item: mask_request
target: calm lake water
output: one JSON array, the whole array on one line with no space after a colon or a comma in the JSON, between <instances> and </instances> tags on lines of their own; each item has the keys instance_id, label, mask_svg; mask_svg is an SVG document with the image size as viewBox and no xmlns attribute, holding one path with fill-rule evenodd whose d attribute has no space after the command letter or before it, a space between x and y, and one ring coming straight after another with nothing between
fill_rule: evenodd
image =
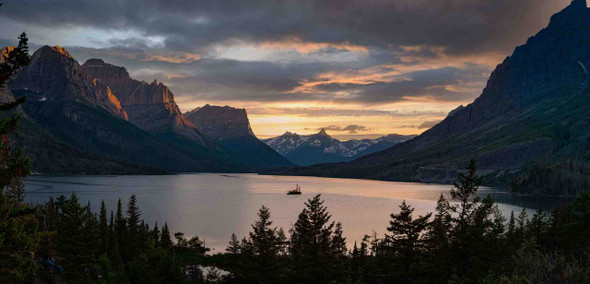
<instances>
[{"instance_id":1,"label":"calm lake water","mask_svg":"<svg viewBox=\"0 0 590 284\"><path fill-rule=\"evenodd\" d=\"M28 201L34 203L45 203L51 196L68 195L75 191L83 203L90 201L94 212L98 211L101 200L105 200L108 210L115 210L117 201L120 197L125 207L129 197L133 194L137 196L143 219L152 226L156 220L161 227L166 220L172 232L182 231L189 238L196 235L205 240L207 246L213 249L213 253L224 250L233 232L239 237L247 236L259 208L263 205L269 207L274 225L288 230L295 221L306 200L320 193L334 220L341 222L350 248L355 241L360 241L364 235L376 232L381 235L386 231L390 213L398 211L398 207L404 199L415 208L414 214L421 215L432 212L441 193L448 194L452 185L428 184L308 177L274 176L262 176L254 174L181 174L160 176L91 176L57 177L33 176L25 180ZM519 211L524 207L532 211L538 209L549 211L562 201L558 198L521 197L508 194L500 189L482 188L479 193L493 195L507 218L511 211ZM304 193L300 196L287 196L286 191L295 187L298 182Z\"/></svg>"}]
</instances>

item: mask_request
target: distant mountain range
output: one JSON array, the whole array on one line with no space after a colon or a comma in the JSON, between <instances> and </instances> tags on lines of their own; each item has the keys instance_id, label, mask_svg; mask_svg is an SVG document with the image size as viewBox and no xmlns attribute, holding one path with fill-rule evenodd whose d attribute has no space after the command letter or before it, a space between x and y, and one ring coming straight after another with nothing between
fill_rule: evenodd
<instances>
[{"instance_id":1,"label":"distant mountain range","mask_svg":"<svg viewBox=\"0 0 590 284\"><path fill-rule=\"evenodd\" d=\"M331 163L349 161L365 155L386 149L392 146L415 137L415 135L401 135L393 134L373 139L368 139L341 141L330 136L323 129L317 133L312 135L299 135L295 133L287 132L280 136L262 140L268 145L294 163L301 166L306 166L325 163Z\"/></svg>"},{"instance_id":2,"label":"distant mountain range","mask_svg":"<svg viewBox=\"0 0 590 284\"><path fill-rule=\"evenodd\" d=\"M215 113L216 126L220 131L219 135L209 136L183 116L174 100L174 96L167 86L156 81L149 83L138 81L131 78L125 68L109 64L99 59L90 59L81 66L64 48L45 46L33 53L31 64L23 69L10 80L8 87L0 90L0 100L9 101L17 97L27 96L27 101L19 110L22 116L19 128L13 138L32 159L35 172L69 174L135 174L197 171L216 172L252 172L270 168L292 166L288 161L258 140L250 130L246 142L224 143L234 138L221 131L224 127L233 130L233 123L230 116L225 116ZM236 154L244 152L250 153L249 159ZM231 112L230 108L220 108L221 112ZM244 110L242 119L248 120ZM245 127L249 130L249 122ZM200 119L206 121L206 116Z\"/></svg>"},{"instance_id":3,"label":"distant mountain range","mask_svg":"<svg viewBox=\"0 0 590 284\"><path fill-rule=\"evenodd\" d=\"M493 71L481 96L465 107L455 110L444 120L417 137L383 151L368 155L347 163L321 165L284 171L280 174L359 178L403 181L446 182L454 180L459 170L464 168L470 159L476 159L481 174L486 175L487 184L505 184L518 191L569 194L590 185L590 97L588 68L590 63L590 13L585 0L574 0L572 4L552 17L548 26L519 47Z\"/></svg>"}]
</instances>

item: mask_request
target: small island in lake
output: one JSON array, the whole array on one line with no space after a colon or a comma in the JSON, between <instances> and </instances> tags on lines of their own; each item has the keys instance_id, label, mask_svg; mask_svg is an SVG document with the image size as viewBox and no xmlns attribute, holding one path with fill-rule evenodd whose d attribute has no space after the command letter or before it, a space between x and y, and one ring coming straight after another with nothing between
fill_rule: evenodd
<instances>
[{"instance_id":1,"label":"small island in lake","mask_svg":"<svg viewBox=\"0 0 590 284\"><path fill-rule=\"evenodd\" d=\"M297 184L295 189L291 190L288 191L287 195L299 195L303 194L301 192L300 186Z\"/></svg>"}]
</instances>

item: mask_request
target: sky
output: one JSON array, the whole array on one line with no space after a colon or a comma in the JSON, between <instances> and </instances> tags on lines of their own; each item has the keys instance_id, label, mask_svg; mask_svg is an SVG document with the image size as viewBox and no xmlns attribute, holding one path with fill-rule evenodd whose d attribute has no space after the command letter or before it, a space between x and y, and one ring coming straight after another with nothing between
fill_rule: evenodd
<instances>
[{"instance_id":1,"label":"sky","mask_svg":"<svg viewBox=\"0 0 590 284\"><path fill-rule=\"evenodd\" d=\"M550 16L570 4L565 0L284 0L4 0L0 13L0 45L13 45L21 31L27 32L33 50L43 45L62 45L81 63L90 58L102 58L107 62L127 68L133 78L150 82L157 79L170 87L181 110L185 112L205 104L227 105L247 110L255 134L262 138L277 136L287 131L303 134L313 133L324 127L332 136L342 139L370 138L392 133L403 134L418 134L433 126L459 105L469 104L480 95L491 72L515 48L548 24Z\"/></svg>"}]
</instances>

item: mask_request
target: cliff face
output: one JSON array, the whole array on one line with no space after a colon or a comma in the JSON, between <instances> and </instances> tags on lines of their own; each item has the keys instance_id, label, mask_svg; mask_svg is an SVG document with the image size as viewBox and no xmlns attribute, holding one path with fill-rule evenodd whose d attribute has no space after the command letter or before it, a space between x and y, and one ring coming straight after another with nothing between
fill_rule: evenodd
<instances>
[{"instance_id":1,"label":"cliff face","mask_svg":"<svg viewBox=\"0 0 590 284\"><path fill-rule=\"evenodd\" d=\"M256 137L252 131L247 114L245 109L239 109L226 106L222 107L218 106L205 105L205 107L197 108L184 114L185 118L192 123L208 136L216 140L222 138L227 138L248 135Z\"/></svg>"},{"instance_id":2,"label":"cliff face","mask_svg":"<svg viewBox=\"0 0 590 284\"><path fill-rule=\"evenodd\" d=\"M27 102L20 107L24 114L18 130L14 136L14 141L23 147L24 152L34 158L34 170L46 173L78 173L115 174L179 172L193 171L222 172L248 171L248 167L233 161L226 154L219 151L217 145L210 139L204 136L191 124L185 121L174 103L172 94L161 84L140 84L150 91L154 101L166 102L175 107L165 111L167 120L173 123L161 124L160 133L148 133L127 120L128 116L115 94L105 82L92 76L75 61L67 51L62 48L45 46L36 51L32 57L32 64L18 72L8 84L9 90L0 90L0 100L9 100L15 97L27 96ZM156 113L145 113L145 119L149 122L152 117L157 125L160 116ZM174 124L174 116L169 113L176 114L176 118L186 124Z\"/></svg>"},{"instance_id":3,"label":"cliff face","mask_svg":"<svg viewBox=\"0 0 590 284\"><path fill-rule=\"evenodd\" d=\"M226 106L222 107L218 106L205 105L204 107L198 108L184 114L185 118L191 122L207 135L216 141L228 154L239 162L247 165L259 170L264 170L273 168L290 167L294 165L285 158L270 147L258 139L254 134L250 126L249 120L245 109L239 109Z\"/></svg>"},{"instance_id":4,"label":"cliff face","mask_svg":"<svg viewBox=\"0 0 590 284\"><path fill-rule=\"evenodd\" d=\"M103 109L112 114L122 119L128 119L127 114L117 97L112 93L110 88L105 84L96 80L83 70L76 60L75 61L66 50L58 46L53 47L45 46L35 52L31 59L31 64L19 71L9 83L10 89L15 90L25 90L36 93L31 99L35 99L40 101L53 100L71 100L86 104Z\"/></svg>"},{"instance_id":5,"label":"cliff face","mask_svg":"<svg viewBox=\"0 0 590 284\"><path fill-rule=\"evenodd\" d=\"M587 114L590 110L590 97L587 68L590 64L590 13L585 0L574 0L572 4L552 17L549 26L520 46L493 71L481 96L468 106L454 110L446 119L414 139L394 146L390 149L363 157L350 163L338 165L325 165L294 170L291 174L358 177L391 180L441 182L451 181L456 178L456 171L463 168L471 158L477 159L479 168L493 180L504 174L524 171L533 165L555 162L564 159L580 159L587 161L590 156L590 121Z\"/></svg>"},{"instance_id":6,"label":"cliff face","mask_svg":"<svg viewBox=\"0 0 590 284\"><path fill-rule=\"evenodd\" d=\"M159 82L155 81L150 84L145 82L132 79L125 68L106 63L100 59L89 59L82 66L91 76L108 85L113 91L119 99L123 108L128 114L129 121L141 128L151 133L157 134L172 133L184 139L190 140L211 148L215 147L214 143L206 137L191 123L184 118L178 106L174 100L174 96L167 86Z\"/></svg>"}]
</instances>

